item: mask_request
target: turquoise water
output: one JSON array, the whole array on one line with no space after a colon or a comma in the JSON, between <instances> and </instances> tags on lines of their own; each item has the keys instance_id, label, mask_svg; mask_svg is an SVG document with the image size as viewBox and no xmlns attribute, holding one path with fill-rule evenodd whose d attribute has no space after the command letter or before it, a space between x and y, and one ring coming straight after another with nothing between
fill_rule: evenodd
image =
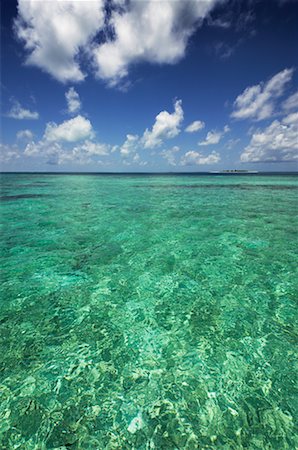
<instances>
[{"instance_id":1,"label":"turquoise water","mask_svg":"<svg viewBox=\"0 0 298 450\"><path fill-rule=\"evenodd\" d=\"M297 279L297 206L298 178L293 176L160 176L16 175L2 175L1 210L2 283L0 325L0 449L158 449L295 449L298 445L296 424L297 412L295 346L297 342L297 311L296 307Z\"/></svg>"}]
</instances>

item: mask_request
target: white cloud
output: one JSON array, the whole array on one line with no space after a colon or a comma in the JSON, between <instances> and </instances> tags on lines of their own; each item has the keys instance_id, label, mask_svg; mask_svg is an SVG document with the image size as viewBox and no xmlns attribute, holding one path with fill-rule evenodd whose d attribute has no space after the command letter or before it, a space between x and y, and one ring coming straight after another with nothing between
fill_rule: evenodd
<instances>
[{"instance_id":1,"label":"white cloud","mask_svg":"<svg viewBox=\"0 0 298 450\"><path fill-rule=\"evenodd\" d=\"M285 117L280 121L275 119L266 129L254 131L249 144L241 155L241 162L270 162L293 161L298 160L298 112Z\"/></svg>"},{"instance_id":2,"label":"white cloud","mask_svg":"<svg viewBox=\"0 0 298 450\"><path fill-rule=\"evenodd\" d=\"M110 147L108 144L89 141L90 140L86 140L83 144L80 145L75 147L74 150L79 150L91 156L104 156L108 155Z\"/></svg>"},{"instance_id":3,"label":"white cloud","mask_svg":"<svg viewBox=\"0 0 298 450\"><path fill-rule=\"evenodd\" d=\"M65 121L59 125L55 123L48 123L46 127L44 138L48 141L62 141L73 142L84 139L92 137L94 134L90 121L84 117L79 115L74 118Z\"/></svg>"},{"instance_id":4,"label":"white cloud","mask_svg":"<svg viewBox=\"0 0 298 450\"><path fill-rule=\"evenodd\" d=\"M169 165L174 166L178 165L177 164L175 155L180 151L180 148L177 146L173 146L172 148L167 150L163 150L161 153L161 156L167 161Z\"/></svg>"},{"instance_id":5,"label":"white cloud","mask_svg":"<svg viewBox=\"0 0 298 450\"><path fill-rule=\"evenodd\" d=\"M15 145L12 146L5 144L0 143L0 162L5 163L6 163L14 159L18 159L20 156L19 150L17 146Z\"/></svg>"},{"instance_id":6,"label":"white cloud","mask_svg":"<svg viewBox=\"0 0 298 450\"><path fill-rule=\"evenodd\" d=\"M17 132L17 139L22 140L32 140L34 135L32 131L28 129L24 129L26 130L21 130Z\"/></svg>"},{"instance_id":7,"label":"white cloud","mask_svg":"<svg viewBox=\"0 0 298 450\"><path fill-rule=\"evenodd\" d=\"M80 98L78 93L77 93L73 87L70 87L68 91L65 94L66 99L68 108L68 112L71 114L76 113L80 110L81 106Z\"/></svg>"},{"instance_id":8,"label":"white cloud","mask_svg":"<svg viewBox=\"0 0 298 450\"><path fill-rule=\"evenodd\" d=\"M241 140L238 138L234 138L236 139L230 139L226 144L224 147L229 150L232 150L236 145L240 143Z\"/></svg>"},{"instance_id":9,"label":"white cloud","mask_svg":"<svg viewBox=\"0 0 298 450\"><path fill-rule=\"evenodd\" d=\"M61 165L66 163L85 164L94 163L89 156L89 155L82 151L81 147L79 146L69 149L64 148L61 144L55 142L51 145L47 147L45 142L45 147L43 151L44 156L46 156L48 164L55 165Z\"/></svg>"},{"instance_id":10,"label":"white cloud","mask_svg":"<svg viewBox=\"0 0 298 450\"><path fill-rule=\"evenodd\" d=\"M218 144L220 142L222 135L222 133L218 131L213 130L208 132L205 140L198 143L198 145L202 146Z\"/></svg>"},{"instance_id":11,"label":"white cloud","mask_svg":"<svg viewBox=\"0 0 298 450\"><path fill-rule=\"evenodd\" d=\"M193 122L185 128L185 131L191 133L196 132L203 129L205 127L205 123L203 121L197 120Z\"/></svg>"},{"instance_id":12,"label":"white cloud","mask_svg":"<svg viewBox=\"0 0 298 450\"><path fill-rule=\"evenodd\" d=\"M27 63L37 66L50 74L55 78L62 82L71 81L79 81L85 78L80 66L77 58L80 50L81 49L89 46L91 40L102 27L104 22L103 0L94 0L90 1L76 0L66 0L62 1L56 0L47 1L27 0L18 0L18 16L15 22L15 29L17 36L25 43L25 48L28 52Z\"/></svg>"},{"instance_id":13,"label":"white cloud","mask_svg":"<svg viewBox=\"0 0 298 450\"><path fill-rule=\"evenodd\" d=\"M218 163L221 159L220 154L214 151L210 153L211 154L205 156L202 154L198 152L194 151L189 151L182 157L181 162L182 165L203 165L214 164Z\"/></svg>"},{"instance_id":14,"label":"white cloud","mask_svg":"<svg viewBox=\"0 0 298 450\"><path fill-rule=\"evenodd\" d=\"M32 141L27 144L24 151L24 155L28 157L37 157L47 158L48 164L63 164L67 162L82 164L95 163L103 163L97 157L107 156L112 149L111 145L91 140L94 136L92 126L89 120L79 115L72 119L65 121L58 125L54 123L47 123L43 137L39 142Z\"/></svg>"},{"instance_id":15,"label":"white cloud","mask_svg":"<svg viewBox=\"0 0 298 450\"><path fill-rule=\"evenodd\" d=\"M230 116L236 119L253 119L258 121L270 117L274 112L276 100L283 95L287 86L293 75L293 69L285 69L278 73L265 83L262 82L259 84L246 88L243 93L237 97L234 103L234 110Z\"/></svg>"},{"instance_id":16,"label":"white cloud","mask_svg":"<svg viewBox=\"0 0 298 450\"><path fill-rule=\"evenodd\" d=\"M97 76L114 84L127 74L130 64L140 61L173 64L184 56L188 40L219 0L207 0L201 1L185 0L181 1L165 0L161 1L151 0L142 1L74 0L53 0L49 1L27 0L18 0L18 16L14 23L16 34L23 43L27 52L27 64L35 65L62 82L83 80L85 76L80 65L80 52L92 59ZM101 31L103 42L96 42L96 37ZM105 5L109 6L109 13L106 12Z\"/></svg>"},{"instance_id":17,"label":"white cloud","mask_svg":"<svg viewBox=\"0 0 298 450\"><path fill-rule=\"evenodd\" d=\"M230 131L230 129L228 125L225 125L223 129L223 131L220 131L212 130L208 132L206 137L204 141L201 141L197 144L200 146L214 145L219 143L224 135L225 134Z\"/></svg>"},{"instance_id":18,"label":"white cloud","mask_svg":"<svg viewBox=\"0 0 298 450\"><path fill-rule=\"evenodd\" d=\"M45 140L41 140L36 142L34 141L29 142L26 146L24 151L24 155L28 157L32 157L43 156L48 157L54 154L62 153L64 150L61 144L57 142L49 142Z\"/></svg>"},{"instance_id":19,"label":"white cloud","mask_svg":"<svg viewBox=\"0 0 298 450\"><path fill-rule=\"evenodd\" d=\"M122 10L113 12L110 22L116 37L109 41L94 47L93 52L94 61L98 77L109 80L111 84L115 84L128 73L128 69L131 64L138 61L145 61L153 63L175 63L184 56L188 40L198 26L202 23L202 19L211 11L217 0L194 1L190 0L179 1L163 0L165 1L148 0L142 1L122 2Z\"/></svg>"},{"instance_id":20,"label":"white cloud","mask_svg":"<svg viewBox=\"0 0 298 450\"><path fill-rule=\"evenodd\" d=\"M7 116L14 119L22 120L27 119L32 120L30 119L35 120L39 118L39 113L37 112L31 111L22 107L20 103L16 100L13 100L13 104L11 109L8 113Z\"/></svg>"},{"instance_id":21,"label":"white cloud","mask_svg":"<svg viewBox=\"0 0 298 450\"><path fill-rule=\"evenodd\" d=\"M59 143L55 142L54 148L51 146L46 149L46 154L49 163L54 164L61 165L67 163L73 163L82 165L91 164L95 164L106 165L109 163L97 158L100 157L106 156L109 154L110 146L107 144L86 140L86 141L69 149L69 148L62 147Z\"/></svg>"},{"instance_id":22,"label":"white cloud","mask_svg":"<svg viewBox=\"0 0 298 450\"><path fill-rule=\"evenodd\" d=\"M28 157L34 157L38 156L46 158L48 163L61 165L67 162L82 164L95 163L99 163L98 156L107 156L109 153L110 145L102 143L86 140L72 147L62 145L62 143L56 141L52 142L43 139L37 142L33 141L27 144L23 154Z\"/></svg>"},{"instance_id":23,"label":"white cloud","mask_svg":"<svg viewBox=\"0 0 298 450\"><path fill-rule=\"evenodd\" d=\"M144 167L148 165L148 161L141 160L140 155L137 153L135 153L132 159L123 158L122 163L125 166L135 166Z\"/></svg>"},{"instance_id":24,"label":"white cloud","mask_svg":"<svg viewBox=\"0 0 298 450\"><path fill-rule=\"evenodd\" d=\"M298 129L298 112L294 112L284 117L283 122L284 123L287 125L293 125L297 127Z\"/></svg>"},{"instance_id":25,"label":"white cloud","mask_svg":"<svg viewBox=\"0 0 298 450\"><path fill-rule=\"evenodd\" d=\"M40 141L36 143L35 141L32 141L28 143L25 148L24 153L25 156L35 156L39 155L42 150L44 143L41 141Z\"/></svg>"},{"instance_id":26,"label":"white cloud","mask_svg":"<svg viewBox=\"0 0 298 450\"><path fill-rule=\"evenodd\" d=\"M145 131L142 138L142 142L145 148L153 148L157 147L161 145L164 139L168 139L174 137L180 133L180 125L183 120L182 100L177 100L174 105L175 110L171 115L169 112L165 111L160 112L156 117L155 122L153 126L151 131L147 129Z\"/></svg>"},{"instance_id":27,"label":"white cloud","mask_svg":"<svg viewBox=\"0 0 298 450\"><path fill-rule=\"evenodd\" d=\"M120 148L120 154L124 157L126 158L135 153L138 147L138 143L139 139L138 135L134 135L128 134L126 135L126 139L124 143Z\"/></svg>"},{"instance_id":28,"label":"white cloud","mask_svg":"<svg viewBox=\"0 0 298 450\"><path fill-rule=\"evenodd\" d=\"M287 112L298 108L298 90L297 92L293 94L289 97L283 102L282 107Z\"/></svg>"}]
</instances>

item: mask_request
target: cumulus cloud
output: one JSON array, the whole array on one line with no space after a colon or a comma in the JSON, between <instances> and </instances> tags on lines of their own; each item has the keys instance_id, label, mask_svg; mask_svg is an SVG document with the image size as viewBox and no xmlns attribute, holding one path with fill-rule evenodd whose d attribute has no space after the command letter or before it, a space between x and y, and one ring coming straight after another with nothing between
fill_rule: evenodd
<instances>
[{"instance_id":1,"label":"cumulus cloud","mask_svg":"<svg viewBox=\"0 0 298 450\"><path fill-rule=\"evenodd\" d=\"M0 143L0 162L2 163L6 163L12 160L18 159L20 156L19 150L17 146L15 145L11 146L6 144Z\"/></svg>"},{"instance_id":2,"label":"cumulus cloud","mask_svg":"<svg viewBox=\"0 0 298 450\"><path fill-rule=\"evenodd\" d=\"M17 132L17 139L22 140L32 140L34 135L32 131L28 129L24 129L26 130L21 130Z\"/></svg>"},{"instance_id":3,"label":"cumulus cloud","mask_svg":"<svg viewBox=\"0 0 298 450\"><path fill-rule=\"evenodd\" d=\"M109 154L110 146L104 143L94 142L87 140L70 148L66 148L57 143L56 142L53 150L52 147L48 148L47 153L48 159L51 164L56 164L61 165L65 163L88 164L92 163L99 164L107 164L97 157L104 157Z\"/></svg>"},{"instance_id":4,"label":"cumulus cloud","mask_svg":"<svg viewBox=\"0 0 298 450\"><path fill-rule=\"evenodd\" d=\"M283 102L282 107L287 112L298 108L298 91L297 91L289 97Z\"/></svg>"},{"instance_id":5,"label":"cumulus cloud","mask_svg":"<svg viewBox=\"0 0 298 450\"><path fill-rule=\"evenodd\" d=\"M59 142L49 142L43 139L41 140L36 142L34 141L30 141L26 146L24 150L24 155L27 157L35 157L39 156L44 157L48 157L54 154L62 153L64 150L62 146Z\"/></svg>"},{"instance_id":6,"label":"cumulus cloud","mask_svg":"<svg viewBox=\"0 0 298 450\"><path fill-rule=\"evenodd\" d=\"M90 121L84 117L79 115L71 119L65 121L60 124L52 123L47 123L42 139L36 142L32 140L28 142L24 150L24 155L28 157L39 157L46 158L48 164L62 164L68 162L82 164L87 164L92 162L96 163L104 163L97 158L109 155L112 149L111 145L92 140L94 137L94 132Z\"/></svg>"},{"instance_id":7,"label":"cumulus cloud","mask_svg":"<svg viewBox=\"0 0 298 450\"><path fill-rule=\"evenodd\" d=\"M138 147L139 137L138 135L127 134L126 137L126 139L122 146L120 148L120 154L125 158L129 157L130 156L135 153Z\"/></svg>"},{"instance_id":8,"label":"cumulus cloud","mask_svg":"<svg viewBox=\"0 0 298 450\"><path fill-rule=\"evenodd\" d=\"M165 150L164 150L161 152L161 156L167 161L169 165L174 166L178 165L177 164L176 159L176 155L180 150L181 149L177 146L173 146L172 148Z\"/></svg>"},{"instance_id":9,"label":"cumulus cloud","mask_svg":"<svg viewBox=\"0 0 298 450\"><path fill-rule=\"evenodd\" d=\"M275 119L269 126L264 129L260 129L254 132L252 136L249 144L241 155L241 162L270 162L293 161L298 160L298 112L287 115L280 121Z\"/></svg>"},{"instance_id":10,"label":"cumulus cloud","mask_svg":"<svg viewBox=\"0 0 298 450\"><path fill-rule=\"evenodd\" d=\"M161 145L164 139L168 139L174 137L180 133L180 127L183 117L182 100L177 100L174 105L175 110L172 114L166 111L160 112L156 117L155 122L153 126L151 131L147 129L145 131L142 138L142 142L145 148L153 148L157 147Z\"/></svg>"},{"instance_id":11,"label":"cumulus cloud","mask_svg":"<svg viewBox=\"0 0 298 450\"><path fill-rule=\"evenodd\" d=\"M225 125L225 126L222 131L220 131L212 130L208 132L206 137L204 141L201 141L197 144L200 146L214 145L219 143L224 135L228 132L230 131L230 129L228 125Z\"/></svg>"},{"instance_id":12,"label":"cumulus cloud","mask_svg":"<svg viewBox=\"0 0 298 450\"><path fill-rule=\"evenodd\" d=\"M87 140L84 143L79 146L76 146L75 149L80 149L80 150L88 155L93 156L93 155L98 156L104 156L108 155L110 147L108 144L102 143L94 142Z\"/></svg>"},{"instance_id":13,"label":"cumulus cloud","mask_svg":"<svg viewBox=\"0 0 298 450\"><path fill-rule=\"evenodd\" d=\"M79 95L75 90L73 87L70 87L68 91L65 93L65 97L67 102L68 112L71 114L77 113L79 111L81 107L81 103Z\"/></svg>"},{"instance_id":14,"label":"cumulus cloud","mask_svg":"<svg viewBox=\"0 0 298 450\"><path fill-rule=\"evenodd\" d=\"M184 56L188 40L202 20L211 11L217 0L208 0L195 2L191 0L177 1L166 0L161 2L154 0L134 1L127 3L123 2L124 12L115 10L112 15L110 22L116 38L94 48L93 54L98 76L115 82L127 74L129 65L137 61L145 61L157 63L175 63Z\"/></svg>"},{"instance_id":15,"label":"cumulus cloud","mask_svg":"<svg viewBox=\"0 0 298 450\"><path fill-rule=\"evenodd\" d=\"M209 154L204 156L204 155L198 152L194 151L189 151L182 157L181 162L182 166L189 165L191 166L196 165L203 165L214 164L218 163L221 159L220 155L219 153L214 151Z\"/></svg>"},{"instance_id":16,"label":"cumulus cloud","mask_svg":"<svg viewBox=\"0 0 298 450\"><path fill-rule=\"evenodd\" d=\"M265 119L271 116L274 111L277 99L283 95L287 86L291 79L293 74L293 69L285 69L278 73L265 83L262 82L256 85L246 88L243 93L237 97L234 103L234 110L230 116L236 119L252 119L257 121Z\"/></svg>"},{"instance_id":17,"label":"cumulus cloud","mask_svg":"<svg viewBox=\"0 0 298 450\"><path fill-rule=\"evenodd\" d=\"M219 0L195 1L191 0L175 1L171 0L123 1L94 0L90 1L66 0L37 1L33 0L18 0L18 15L15 21L16 36L23 42L27 53L27 63L37 66L62 82L83 80L85 76L80 65L80 51L91 58L97 76L114 84L126 75L131 64L140 61L173 64L183 57L190 37ZM101 31L101 43L96 37Z\"/></svg>"},{"instance_id":18,"label":"cumulus cloud","mask_svg":"<svg viewBox=\"0 0 298 450\"><path fill-rule=\"evenodd\" d=\"M77 58L81 49L89 46L92 39L104 24L104 0L81 1L75 0L66 0L62 1L56 0L47 1L25 0L18 0L18 15L15 21L15 30L19 39L23 41L28 54L27 63L38 67L47 72L60 81L81 81L85 76L81 69Z\"/></svg>"},{"instance_id":19,"label":"cumulus cloud","mask_svg":"<svg viewBox=\"0 0 298 450\"><path fill-rule=\"evenodd\" d=\"M197 120L196 120L186 127L185 130L186 132L191 133L196 132L201 130L205 127L205 123L203 121Z\"/></svg>"},{"instance_id":20,"label":"cumulus cloud","mask_svg":"<svg viewBox=\"0 0 298 450\"><path fill-rule=\"evenodd\" d=\"M94 142L87 139L84 141L73 146L69 144L65 146L63 143L55 141L51 142L43 139L37 142L32 141L27 144L24 151L24 155L28 157L37 157L37 156L45 158L49 164L55 164L60 165L67 162L82 164L95 163L102 162L97 157L103 157L108 155L110 150L110 145L104 143Z\"/></svg>"},{"instance_id":21,"label":"cumulus cloud","mask_svg":"<svg viewBox=\"0 0 298 450\"><path fill-rule=\"evenodd\" d=\"M198 145L202 146L218 144L220 142L222 135L222 133L218 131L213 130L208 132L205 140L198 143Z\"/></svg>"},{"instance_id":22,"label":"cumulus cloud","mask_svg":"<svg viewBox=\"0 0 298 450\"><path fill-rule=\"evenodd\" d=\"M91 123L88 119L78 114L75 118L65 121L59 125L55 123L48 123L45 131L44 138L48 141L62 141L73 142L92 137L94 134Z\"/></svg>"},{"instance_id":23,"label":"cumulus cloud","mask_svg":"<svg viewBox=\"0 0 298 450\"><path fill-rule=\"evenodd\" d=\"M185 0L181 1L169 0L158 1L154 0L141 1L137 0L53 0L49 1L33 0L18 0L18 13L13 25L16 35L23 43L27 54L26 63L40 68L62 82L78 82L84 79L86 75L82 68L82 53L88 67L92 67L97 77L106 80L110 85L115 85L128 74L130 66L138 62L147 62L161 64L173 64L184 57L189 39L203 22L203 19L208 18L215 5L219 4L224 0ZM214 18L214 24L226 28L231 26L231 17L223 17ZM245 22L250 21L250 12L245 12ZM224 48L224 55L229 55L233 49ZM239 23L244 22L238 14L237 19Z\"/></svg>"},{"instance_id":24,"label":"cumulus cloud","mask_svg":"<svg viewBox=\"0 0 298 450\"><path fill-rule=\"evenodd\" d=\"M133 157L133 158L129 160L130 159L124 159L122 160L122 164L125 166L132 166L137 167L135 166L144 167L148 165L148 161L141 160L140 156L137 152Z\"/></svg>"},{"instance_id":25,"label":"cumulus cloud","mask_svg":"<svg viewBox=\"0 0 298 450\"><path fill-rule=\"evenodd\" d=\"M22 107L20 103L16 100L13 100L13 104L10 111L8 112L7 116L14 119L22 120L27 119L31 120L35 120L39 118L39 113L35 111L31 111Z\"/></svg>"},{"instance_id":26,"label":"cumulus cloud","mask_svg":"<svg viewBox=\"0 0 298 450\"><path fill-rule=\"evenodd\" d=\"M25 156L35 156L39 155L42 150L44 144L42 141L38 142L32 141L28 143L25 148L24 153Z\"/></svg>"},{"instance_id":27,"label":"cumulus cloud","mask_svg":"<svg viewBox=\"0 0 298 450\"><path fill-rule=\"evenodd\" d=\"M141 138L137 135L127 134L124 143L120 146L114 146L111 151L119 151L121 156L126 159L138 158L137 150L140 148L150 149L158 147L162 144L165 139L169 139L177 136L180 132L180 125L183 119L183 112L181 100L177 100L174 105L174 112L170 113L167 111L162 111L156 116L154 125L151 130L146 129ZM170 150L164 150L161 154L165 159L170 158L170 153L175 151L179 147L174 147Z\"/></svg>"},{"instance_id":28,"label":"cumulus cloud","mask_svg":"<svg viewBox=\"0 0 298 450\"><path fill-rule=\"evenodd\" d=\"M47 160L47 164L56 165L61 165L67 163L83 165L84 164L95 163L97 164L101 160L95 160L91 158L89 154L85 152L81 145L76 146L72 148L66 148L59 143L55 142L54 145L49 146L44 148L43 151L44 156L46 156Z\"/></svg>"}]
</instances>

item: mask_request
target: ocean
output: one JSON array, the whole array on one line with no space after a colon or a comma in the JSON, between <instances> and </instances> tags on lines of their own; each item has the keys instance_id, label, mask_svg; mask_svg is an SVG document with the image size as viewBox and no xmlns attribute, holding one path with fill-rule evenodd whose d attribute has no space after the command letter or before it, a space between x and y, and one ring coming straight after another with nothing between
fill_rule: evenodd
<instances>
[{"instance_id":1,"label":"ocean","mask_svg":"<svg viewBox=\"0 0 298 450\"><path fill-rule=\"evenodd\" d=\"M217 449L292 450L298 447L296 423L298 405L295 385L297 378L297 212L298 177L293 174L221 175L191 175L1 174L1 224L0 393L0 449L58 450L92 449Z\"/></svg>"}]
</instances>

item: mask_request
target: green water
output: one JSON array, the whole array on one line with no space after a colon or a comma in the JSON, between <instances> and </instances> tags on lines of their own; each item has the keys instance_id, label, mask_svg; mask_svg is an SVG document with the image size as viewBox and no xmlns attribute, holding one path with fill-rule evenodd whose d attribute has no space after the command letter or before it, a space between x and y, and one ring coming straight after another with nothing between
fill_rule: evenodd
<instances>
[{"instance_id":1,"label":"green water","mask_svg":"<svg viewBox=\"0 0 298 450\"><path fill-rule=\"evenodd\" d=\"M297 206L298 178L293 176L162 176L2 175L1 208L1 253L2 281L0 319L0 449L64 450L85 449L261 449L294 450L298 445L296 424L297 412L295 346L297 342L297 315L295 294L297 290Z\"/></svg>"}]
</instances>

